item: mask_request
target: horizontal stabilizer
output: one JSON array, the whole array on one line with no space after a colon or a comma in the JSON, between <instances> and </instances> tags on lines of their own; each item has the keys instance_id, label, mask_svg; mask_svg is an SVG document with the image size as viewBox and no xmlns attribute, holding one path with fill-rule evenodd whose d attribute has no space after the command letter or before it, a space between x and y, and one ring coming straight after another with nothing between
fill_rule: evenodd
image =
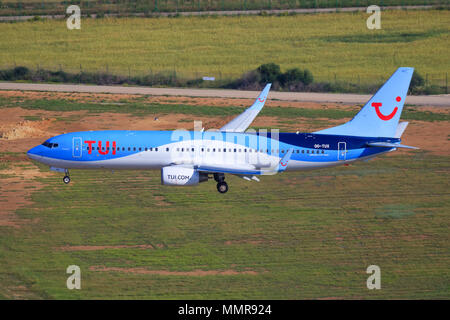
<instances>
[{"instance_id":1,"label":"horizontal stabilizer","mask_svg":"<svg viewBox=\"0 0 450 320\"><path fill-rule=\"evenodd\" d=\"M395 148L399 148L416 149L420 149L416 147L403 145L395 143L381 142L374 142L372 143L367 143L367 146L370 147L380 147Z\"/></svg>"}]
</instances>

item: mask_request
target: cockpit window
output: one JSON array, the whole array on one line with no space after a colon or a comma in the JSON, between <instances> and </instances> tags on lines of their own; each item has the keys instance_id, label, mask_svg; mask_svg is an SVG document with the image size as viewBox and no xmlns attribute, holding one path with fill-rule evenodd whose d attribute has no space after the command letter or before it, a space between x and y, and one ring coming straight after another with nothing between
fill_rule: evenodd
<instances>
[{"instance_id":1,"label":"cockpit window","mask_svg":"<svg viewBox=\"0 0 450 320\"><path fill-rule=\"evenodd\" d=\"M48 141L44 141L46 142L42 143L43 146L50 148L57 148L58 146L58 144L56 143L49 143Z\"/></svg>"}]
</instances>

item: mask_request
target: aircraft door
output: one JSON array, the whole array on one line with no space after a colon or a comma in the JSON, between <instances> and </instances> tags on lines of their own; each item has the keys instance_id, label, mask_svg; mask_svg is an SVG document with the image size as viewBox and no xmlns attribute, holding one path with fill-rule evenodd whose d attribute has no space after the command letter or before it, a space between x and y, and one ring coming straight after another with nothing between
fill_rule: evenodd
<instances>
[{"instance_id":1,"label":"aircraft door","mask_svg":"<svg viewBox=\"0 0 450 320\"><path fill-rule=\"evenodd\" d=\"M73 143L72 154L74 158L78 158L82 156L82 141L81 137L74 137L73 139Z\"/></svg>"},{"instance_id":2,"label":"aircraft door","mask_svg":"<svg viewBox=\"0 0 450 320\"><path fill-rule=\"evenodd\" d=\"M347 153L346 146L346 142L339 142L338 145L338 161L345 161L346 159L346 151Z\"/></svg>"}]
</instances>

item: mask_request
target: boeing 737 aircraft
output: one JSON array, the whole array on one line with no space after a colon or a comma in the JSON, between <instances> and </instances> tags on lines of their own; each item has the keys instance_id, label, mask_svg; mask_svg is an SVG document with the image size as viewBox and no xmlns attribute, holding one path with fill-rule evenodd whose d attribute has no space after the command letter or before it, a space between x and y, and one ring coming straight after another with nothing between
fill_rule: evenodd
<instances>
[{"instance_id":1,"label":"boeing 737 aircraft","mask_svg":"<svg viewBox=\"0 0 450 320\"><path fill-rule=\"evenodd\" d=\"M229 191L224 174L232 174L247 180L259 181L258 176L275 174L285 171L316 169L345 164L359 160L365 160L401 148L415 148L400 144L400 138L408 123L399 121L413 72L414 68L399 68L375 94L352 120L341 125L312 133L299 133L257 132L247 129L261 110L266 102L271 84L267 85L256 100L253 105L219 130L131 131L127 130L74 132L53 137L28 151L30 158L50 166L51 170L65 173L63 183L70 183L69 169L134 169L138 170L161 169L161 183L165 185L186 186L196 185L213 177L217 183L217 189L221 194Z\"/></svg>"}]
</instances>

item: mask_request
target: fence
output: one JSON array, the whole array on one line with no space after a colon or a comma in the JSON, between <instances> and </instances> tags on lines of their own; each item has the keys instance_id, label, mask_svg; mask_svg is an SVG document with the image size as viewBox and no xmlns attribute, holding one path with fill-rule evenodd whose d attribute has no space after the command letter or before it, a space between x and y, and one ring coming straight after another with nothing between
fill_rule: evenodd
<instances>
[{"instance_id":1,"label":"fence","mask_svg":"<svg viewBox=\"0 0 450 320\"><path fill-rule=\"evenodd\" d=\"M69 5L74 4L79 5L82 9L82 14L125 14L134 14L138 13L145 14L164 12L174 13L179 12L206 11L270 10L304 9L311 8L331 8L354 7L366 7L374 3L372 0L69 0L0 0L0 16L15 15L57 15L65 14L65 10ZM380 0L376 2L380 6L432 5L441 6L449 5L450 0Z\"/></svg>"},{"instance_id":2,"label":"fence","mask_svg":"<svg viewBox=\"0 0 450 320\"><path fill-rule=\"evenodd\" d=\"M81 64L77 67L60 65L56 66L50 66L37 65L27 72L13 72L17 65L4 65L0 70L0 80L6 81L25 80L40 82L92 83L102 85L114 84L127 85L196 87L217 88L229 88L246 89L250 87L240 87L238 80L242 78L243 74L225 73L219 71L179 71L175 69L169 70L158 70L148 69L147 71L135 70L129 65L126 71L116 70L107 65L94 69L85 69ZM328 76L315 76L314 83L308 86L292 90L326 92L373 93L387 80L385 75L377 78L367 74L356 74L345 77L335 73L328 73ZM414 89L413 94L447 94L449 90L448 83L448 72L422 73L424 84ZM255 83L249 88L258 89L261 85ZM289 90L274 86L275 90ZM204 77L214 78L214 80L203 80Z\"/></svg>"}]
</instances>

